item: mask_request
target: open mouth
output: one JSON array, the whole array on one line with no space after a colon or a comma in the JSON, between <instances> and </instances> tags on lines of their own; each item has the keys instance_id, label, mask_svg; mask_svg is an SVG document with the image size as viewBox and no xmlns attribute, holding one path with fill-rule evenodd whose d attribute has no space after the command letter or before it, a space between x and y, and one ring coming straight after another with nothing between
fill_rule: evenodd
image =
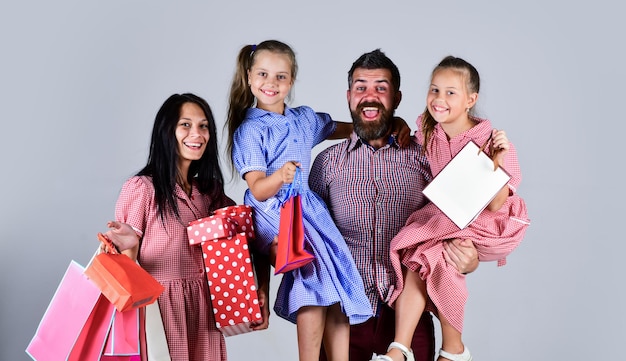
<instances>
[{"instance_id":1,"label":"open mouth","mask_svg":"<svg viewBox=\"0 0 626 361\"><path fill-rule=\"evenodd\" d=\"M363 120L372 120L377 119L380 115L383 109L381 105L380 104L372 103L364 103L359 106L359 111L362 116Z\"/></svg>"},{"instance_id":2,"label":"open mouth","mask_svg":"<svg viewBox=\"0 0 626 361\"><path fill-rule=\"evenodd\" d=\"M202 143L196 143L186 142L183 144L188 147L194 149L200 149L202 147Z\"/></svg>"}]
</instances>

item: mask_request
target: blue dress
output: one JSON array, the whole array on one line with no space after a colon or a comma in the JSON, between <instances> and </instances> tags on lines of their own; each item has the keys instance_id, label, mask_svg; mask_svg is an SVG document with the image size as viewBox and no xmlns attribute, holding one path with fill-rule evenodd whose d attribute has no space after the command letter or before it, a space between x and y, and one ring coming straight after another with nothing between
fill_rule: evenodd
<instances>
[{"instance_id":1,"label":"blue dress","mask_svg":"<svg viewBox=\"0 0 626 361\"><path fill-rule=\"evenodd\" d=\"M372 317L372 309L365 292L363 282L343 237L335 225L323 200L307 186L311 160L311 149L333 133L336 127L330 116L324 113L316 113L310 108L305 106L290 108L285 106L285 116L256 108L248 109L245 120L234 134L233 161L236 169L242 177L249 171L263 171L269 176L289 161L301 162L302 177L301 198L306 248L315 255L314 261L283 275L274 307L276 314L292 323L296 322L297 311L304 306L329 306L339 302L351 325L361 323ZM290 185L286 183L275 196L263 202L256 200L248 188L245 193L243 202L254 208L256 238L250 245L265 254L269 254L270 245L278 232L281 201Z\"/></svg>"}]
</instances>

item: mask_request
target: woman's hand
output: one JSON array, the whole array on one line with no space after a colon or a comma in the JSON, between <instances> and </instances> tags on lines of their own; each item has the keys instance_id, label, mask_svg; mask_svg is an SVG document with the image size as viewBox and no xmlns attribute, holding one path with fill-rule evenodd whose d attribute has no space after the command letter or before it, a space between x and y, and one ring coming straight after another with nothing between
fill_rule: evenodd
<instances>
[{"instance_id":1,"label":"woman's hand","mask_svg":"<svg viewBox=\"0 0 626 361\"><path fill-rule=\"evenodd\" d=\"M270 309L269 308L269 297L263 289L258 289L257 294L262 318L261 322L251 322L250 328L255 331L267 329L269 326Z\"/></svg>"},{"instance_id":2,"label":"woman's hand","mask_svg":"<svg viewBox=\"0 0 626 361\"><path fill-rule=\"evenodd\" d=\"M108 231L103 234L110 239L117 248L121 251L123 251L137 247L139 244L139 237L133 228L129 225L125 223L115 221L111 221L107 223Z\"/></svg>"}]
</instances>

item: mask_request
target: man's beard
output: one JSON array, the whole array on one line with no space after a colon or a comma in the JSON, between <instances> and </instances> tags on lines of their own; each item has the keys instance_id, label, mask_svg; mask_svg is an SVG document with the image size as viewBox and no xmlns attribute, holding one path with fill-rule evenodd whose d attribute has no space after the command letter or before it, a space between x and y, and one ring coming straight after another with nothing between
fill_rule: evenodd
<instances>
[{"instance_id":1,"label":"man's beard","mask_svg":"<svg viewBox=\"0 0 626 361\"><path fill-rule=\"evenodd\" d=\"M388 135L392 127L393 114L394 114L393 110L389 112L381 103L369 102L365 103L359 104L355 110L351 110L351 115L353 122L354 130L359 137L366 141L378 139ZM370 122L363 121L361 117L363 108L367 107L377 107L380 115L379 120Z\"/></svg>"}]
</instances>

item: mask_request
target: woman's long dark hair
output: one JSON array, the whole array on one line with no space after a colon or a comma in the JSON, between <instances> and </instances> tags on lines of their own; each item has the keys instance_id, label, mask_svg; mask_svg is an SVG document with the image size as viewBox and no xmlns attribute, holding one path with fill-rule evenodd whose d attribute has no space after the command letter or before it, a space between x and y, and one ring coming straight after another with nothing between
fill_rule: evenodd
<instances>
[{"instance_id":1,"label":"woman's long dark hair","mask_svg":"<svg viewBox=\"0 0 626 361\"><path fill-rule=\"evenodd\" d=\"M140 176L151 176L155 191L155 199L160 217L164 221L167 213L171 212L180 222L180 217L175 194L175 189L178 178L178 163L179 159L178 146L175 133L183 104L190 103L198 105L203 111L208 122L209 130L209 138L205 151L200 159L192 161L187 176L188 184L196 184L200 193L209 195L213 200L221 199L224 195L223 178L219 163L216 126L213 114L209 105L203 98L190 93L174 94L165 101L157 113L152 132L149 156L146 166L136 174Z\"/></svg>"}]
</instances>

